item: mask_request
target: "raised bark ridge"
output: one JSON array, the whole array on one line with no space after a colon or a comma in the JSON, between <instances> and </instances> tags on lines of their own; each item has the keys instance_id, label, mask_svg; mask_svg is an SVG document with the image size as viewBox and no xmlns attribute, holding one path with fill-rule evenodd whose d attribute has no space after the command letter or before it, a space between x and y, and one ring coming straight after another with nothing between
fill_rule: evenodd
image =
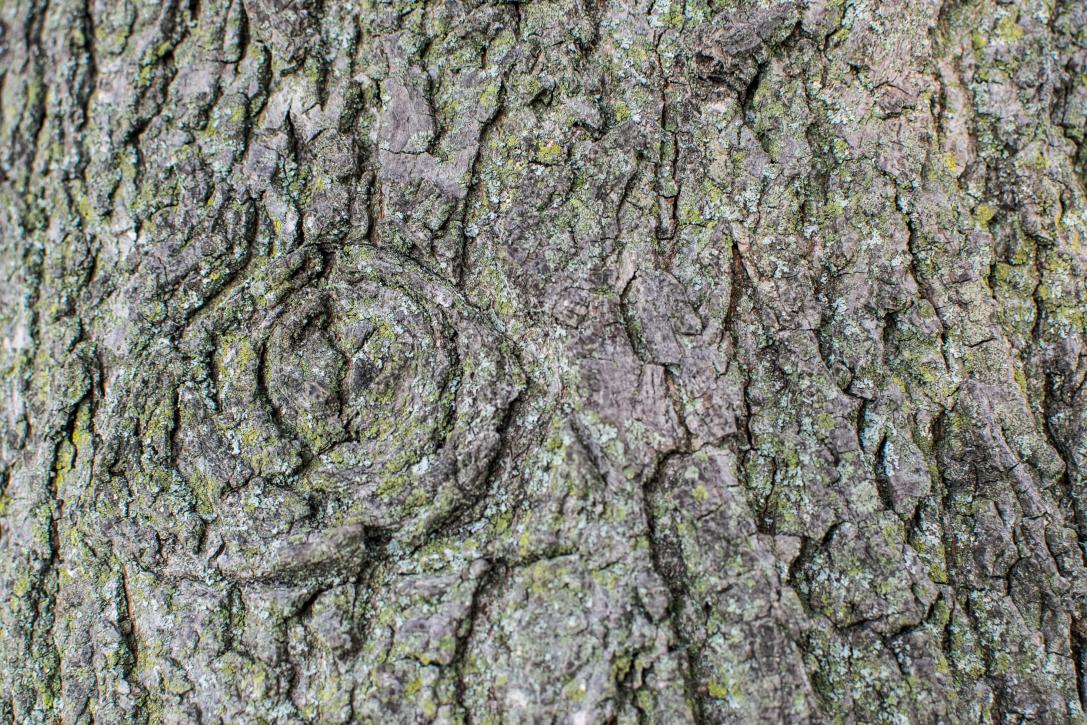
<instances>
[{"instance_id":1,"label":"raised bark ridge","mask_svg":"<svg viewBox=\"0 0 1087 725\"><path fill-rule=\"evenodd\" d=\"M702 0L639 2L323 2L316 0L16 0L0 4L0 712L0 723L95 722L1083 722L1087 698L1087 6L1075 0Z\"/></svg>"}]
</instances>

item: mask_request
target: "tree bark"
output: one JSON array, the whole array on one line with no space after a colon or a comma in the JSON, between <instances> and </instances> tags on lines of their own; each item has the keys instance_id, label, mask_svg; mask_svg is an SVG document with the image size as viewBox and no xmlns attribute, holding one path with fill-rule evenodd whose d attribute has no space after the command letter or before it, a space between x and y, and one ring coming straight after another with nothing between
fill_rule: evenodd
<instances>
[{"instance_id":1,"label":"tree bark","mask_svg":"<svg viewBox=\"0 0 1087 725\"><path fill-rule=\"evenodd\" d=\"M1083 0L565 0L561 2L242 0L13 0L0 4L0 595L0 722L1084 722L1087 688L1087 8Z\"/></svg>"}]
</instances>

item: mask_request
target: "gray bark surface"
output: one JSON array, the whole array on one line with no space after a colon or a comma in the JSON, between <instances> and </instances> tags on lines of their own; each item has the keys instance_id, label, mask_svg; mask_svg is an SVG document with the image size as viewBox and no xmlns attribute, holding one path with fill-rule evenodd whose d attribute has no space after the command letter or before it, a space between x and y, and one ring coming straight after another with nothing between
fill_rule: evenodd
<instances>
[{"instance_id":1,"label":"gray bark surface","mask_svg":"<svg viewBox=\"0 0 1087 725\"><path fill-rule=\"evenodd\" d=\"M597 722L1084 722L1087 690L1087 5L1081 0L577 0L520 2L256 0L6 0L0 10L0 723Z\"/></svg>"}]
</instances>

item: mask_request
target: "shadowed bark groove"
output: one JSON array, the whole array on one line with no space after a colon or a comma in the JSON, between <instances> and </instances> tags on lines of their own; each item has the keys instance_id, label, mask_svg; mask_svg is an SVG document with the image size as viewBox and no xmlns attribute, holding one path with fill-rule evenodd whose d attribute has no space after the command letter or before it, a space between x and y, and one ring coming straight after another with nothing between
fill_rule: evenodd
<instances>
[{"instance_id":1,"label":"shadowed bark groove","mask_svg":"<svg viewBox=\"0 0 1087 725\"><path fill-rule=\"evenodd\" d=\"M1087 5L1073 0L382 0L376 3L305 0L11 0L0 12L0 723L227 722L1084 722L1087 684Z\"/></svg>"}]
</instances>

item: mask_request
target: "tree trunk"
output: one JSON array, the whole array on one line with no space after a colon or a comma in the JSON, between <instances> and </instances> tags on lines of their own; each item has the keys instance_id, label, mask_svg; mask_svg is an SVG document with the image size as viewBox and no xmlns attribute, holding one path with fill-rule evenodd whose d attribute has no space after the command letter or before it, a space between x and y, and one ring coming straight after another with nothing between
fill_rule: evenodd
<instances>
[{"instance_id":1,"label":"tree trunk","mask_svg":"<svg viewBox=\"0 0 1087 725\"><path fill-rule=\"evenodd\" d=\"M0 594L0 722L1021 722L1084 722L1087 691L1087 8L1083 0L568 0L561 2L242 0L14 0L0 3Z\"/></svg>"}]
</instances>

